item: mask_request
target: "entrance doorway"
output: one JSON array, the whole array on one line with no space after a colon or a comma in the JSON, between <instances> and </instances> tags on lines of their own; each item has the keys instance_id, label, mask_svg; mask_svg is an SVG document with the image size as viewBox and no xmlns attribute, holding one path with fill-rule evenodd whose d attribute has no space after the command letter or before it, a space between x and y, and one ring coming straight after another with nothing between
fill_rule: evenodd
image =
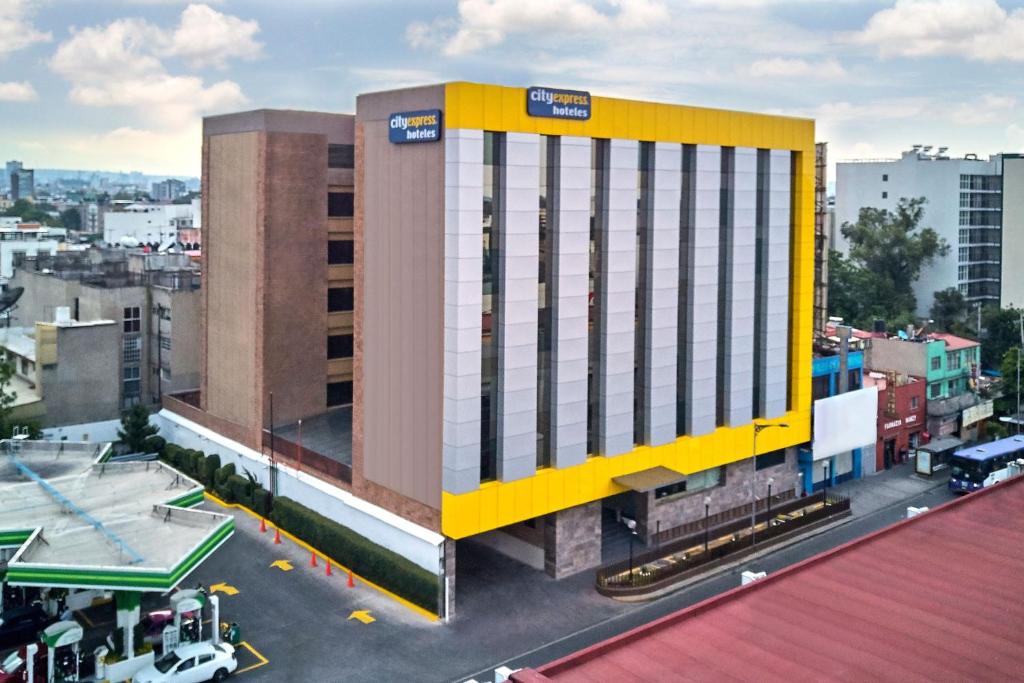
<instances>
[{"instance_id":1,"label":"entrance doorway","mask_svg":"<svg viewBox=\"0 0 1024 683\"><path fill-rule=\"evenodd\" d=\"M884 466L885 469L891 469L894 463L895 453L895 439L889 439L884 442L883 454Z\"/></svg>"}]
</instances>

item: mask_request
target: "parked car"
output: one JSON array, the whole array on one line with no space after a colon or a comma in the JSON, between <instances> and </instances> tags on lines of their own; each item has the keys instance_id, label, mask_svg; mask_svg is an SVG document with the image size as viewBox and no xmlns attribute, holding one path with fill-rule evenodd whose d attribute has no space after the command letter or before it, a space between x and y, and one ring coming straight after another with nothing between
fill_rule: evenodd
<instances>
[{"instance_id":1,"label":"parked car","mask_svg":"<svg viewBox=\"0 0 1024 683\"><path fill-rule=\"evenodd\" d=\"M233 646L223 642L217 645L208 642L186 645L166 654L151 664L137 672L133 678L134 683L201 683L207 681L222 681L237 669L238 664Z\"/></svg>"},{"instance_id":2,"label":"parked car","mask_svg":"<svg viewBox=\"0 0 1024 683\"><path fill-rule=\"evenodd\" d=\"M28 680L27 664L27 648L23 647L12 652L0 661L0 683L24 683ZM47 663L47 647L40 643L34 659L33 677L40 682L45 679Z\"/></svg>"},{"instance_id":3,"label":"parked car","mask_svg":"<svg viewBox=\"0 0 1024 683\"><path fill-rule=\"evenodd\" d=\"M27 607L13 608L0 614L0 651L9 648L13 648L37 640L39 632L57 620L47 615L39 605L34 604Z\"/></svg>"}]
</instances>

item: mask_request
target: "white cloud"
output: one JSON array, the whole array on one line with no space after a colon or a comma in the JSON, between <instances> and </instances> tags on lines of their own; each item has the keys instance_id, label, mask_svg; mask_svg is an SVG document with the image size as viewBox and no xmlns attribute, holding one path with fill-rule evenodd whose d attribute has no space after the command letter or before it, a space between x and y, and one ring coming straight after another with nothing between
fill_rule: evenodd
<instances>
[{"instance_id":1,"label":"white cloud","mask_svg":"<svg viewBox=\"0 0 1024 683\"><path fill-rule=\"evenodd\" d=\"M0 82L0 102L31 102L38 100L38 95L31 83L25 81L23 82Z\"/></svg>"},{"instance_id":2,"label":"white cloud","mask_svg":"<svg viewBox=\"0 0 1024 683\"><path fill-rule=\"evenodd\" d=\"M988 62L1005 61L1024 61L1024 9L1006 10L995 0L898 0L893 7L879 11L870 18L863 30L852 36L853 42L877 47L882 56L926 57L947 55Z\"/></svg>"},{"instance_id":3,"label":"white cloud","mask_svg":"<svg viewBox=\"0 0 1024 683\"><path fill-rule=\"evenodd\" d=\"M124 107L136 110L147 120L157 121L166 126L183 126L201 113L222 110L242 104L247 100L236 82L225 80L208 85L199 76L169 74L161 58L168 56L181 56L191 63L223 65L230 57L253 57L260 47L251 40L259 25L221 14L201 5L191 5L183 11L179 25L173 30L167 30L144 20L129 18L115 20L105 25L73 30L70 38L60 45L50 61L50 68L71 83L70 99L79 104L98 107ZM202 29L195 23L204 17L212 22ZM236 44L227 38L232 35L239 40Z\"/></svg>"},{"instance_id":4,"label":"white cloud","mask_svg":"<svg viewBox=\"0 0 1024 683\"><path fill-rule=\"evenodd\" d=\"M416 22L407 27L406 40L414 47L441 47L443 54L450 56L460 56L503 43L508 36L518 34L548 34L557 33L569 36L576 32L587 34L614 29L627 31L649 28L669 19L669 12L664 4L655 0L610 0L615 12L603 13L588 0L459 0L456 20L442 18L429 22Z\"/></svg>"},{"instance_id":5,"label":"white cloud","mask_svg":"<svg viewBox=\"0 0 1024 683\"><path fill-rule=\"evenodd\" d=\"M1011 146L1016 150L1024 151L1024 126L1016 124L1010 124L1006 130L1006 137L1009 141Z\"/></svg>"},{"instance_id":6,"label":"white cloud","mask_svg":"<svg viewBox=\"0 0 1024 683\"><path fill-rule=\"evenodd\" d=\"M26 0L0 0L0 59L7 54L24 48L39 42L49 42L53 36L48 32L42 32L36 29L31 21L32 7Z\"/></svg>"},{"instance_id":7,"label":"white cloud","mask_svg":"<svg viewBox=\"0 0 1024 683\"><path fill-rule=\"evenodd\" d=\"M796 58L786 58L777 57L758 60L749 65L749 74L756 78L792 79L796 78L833 79L838 79L846 76L846 72L842 65L835 59L827 59L819 61L812 61Z\"/></svg>"},{"instance_id":8,"label":"white cloud","mask_svg":"<svg viewBox=\"0 0 1024 683\"><path fill-rule=\"evenodd\" d=\"M987 94L976 99L963 102L953 107L950 113L950 117L953 122L962 125L979 125L997 122L1009 115L1015 115L1017 103L1015 98L1008 96Z\"/></svg>"},{"instance_id":9,"label":"white cloud","mask_svg":"<svg viewBox=\"0 0 1024 683\"><path fill-rule=\"evenodd\" d=\"M355 77L368 84L373 90L396 89L441 82L447 80L437 72L425 69L409 68L384 68L354 67L349 70Z\"/></svg>"},{"instance_id":10,"label":"white cloud","mask_svg":"<svg viewBox=\"0 0 1024 683\"><path fill-rule=\"evenodd\" d=\"M258 22L254 20L246 20L219 12L206 5L191 4L182 12L180 24L169 37L168 46L162 53L166 56L177 56L185 59L194 67L210 65L223 68L228 60L235 58L250 60L259 57L263 46L253 38L260 30Z\"/></svg>"}]
</instances>

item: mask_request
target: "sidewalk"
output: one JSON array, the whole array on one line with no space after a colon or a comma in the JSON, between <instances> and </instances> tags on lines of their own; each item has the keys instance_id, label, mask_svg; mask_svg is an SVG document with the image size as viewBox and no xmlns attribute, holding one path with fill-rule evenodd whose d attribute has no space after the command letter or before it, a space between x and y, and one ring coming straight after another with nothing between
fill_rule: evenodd
<instances>
[{"instance_id":1,"label":"sidewalk","mask_svg":"<svg viewBox=\"0 0 1024 683\"><path fill-rule=\"evenodd\" d=\"M848 481L834 487L829 487L829 492L847 496L851 499L851 515L856 518L891 506L907 500L926 491L945 485L947 481L946 472L942 471L930 478L914 474L913 460L874 475L869 475L860 479Z\"/></svg>"}]
</instances>

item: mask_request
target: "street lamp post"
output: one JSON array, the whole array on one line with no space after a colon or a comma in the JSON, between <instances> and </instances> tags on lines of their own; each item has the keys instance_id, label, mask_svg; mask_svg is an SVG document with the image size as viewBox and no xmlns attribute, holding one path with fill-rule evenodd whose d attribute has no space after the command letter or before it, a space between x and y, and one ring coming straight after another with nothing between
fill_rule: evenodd
<instances>
[{"instance_id":1,"label":"street lamp post","mask_svg":"<svg viewBox=\"0 0 1024 683\"><path fill-rule=\"evenodd\" d=\"M770 521L771 514L772 492L772 486L774 482L773 477L769 477L768 482L767 512Z\"/></svg>"},{"instance_id":2,"label":"street lamp post","mask_svg":"<svg viewBox=\"0 0 1024 683\"><path fill-rule=\"evenodd\" d=\"M823 490L823 501L827 500L827 492L829 481L829 462L823 462L824 469Z\"/></svg>"},{"instance_id":3,"label":"street lamp post","mask_svg":"<svg viewBox=\"0 0 1024 683\"><path fill-rule=\"evenodd\" d=\"M636 527L636 521L631 519L623 519L624 522L630 532L629 549L629 569L630 585L632 585L633 577L633 542L637 534Z\"/></svg>"},{"instance_id":4,"label":"street lamp post","mask_svg":"<svg viewBox=\"0 0 1024 683\"><path fill-rule=\"evenodd\" d=\"M753 425L753 446L752 465L750 489L751 501L751 545L753 546L756 541L756 487L755 489L756 477L757 437L761 431L774 427L785 428L790 426L785 423L759 423L755 422Z\"/></svg>"}]
</instances>

